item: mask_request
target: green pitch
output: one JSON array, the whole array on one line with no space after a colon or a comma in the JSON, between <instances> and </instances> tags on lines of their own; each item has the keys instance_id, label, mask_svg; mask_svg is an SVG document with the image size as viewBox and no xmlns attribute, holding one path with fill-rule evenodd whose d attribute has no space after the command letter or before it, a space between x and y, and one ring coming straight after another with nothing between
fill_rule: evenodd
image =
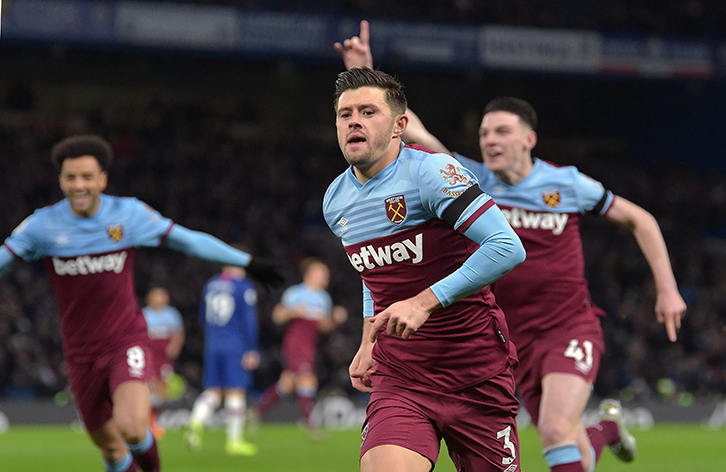
<instances>
[{"instance_id":1,"label":"green pitch","mask_svg":"<svg viewBox=\"0 0 726 472\"><path fill-rule=\"evenodd\" d=\"M164 472L333 472L358 471L357 459L360 436L356 431L327 431L324 440L312 440L296 425L263 425L253 440L260 448L259 454L253 457L230 457L223 453L224 432L220 430L205 431L203 450L193 455L183 447L181 431L169 431L159 444ZM708 470L726 470L726 429L711 430L698 425L657 425L650 430L632 430L638 441L639 455L635 462L623 465L606 449L596 471L601 472L648 472ZM103 471L99 455L85 433L74 431L69 427L12 427L5 433L0 435L0 471L29 472L61 470L79 472ZM540 445L535 431L530 427L520 431L522 464L525 472L544 472L548 470L540 454ZM436 472L451 472L455 470L446 453L442 450Z\"/></svg>"}]
</instances>

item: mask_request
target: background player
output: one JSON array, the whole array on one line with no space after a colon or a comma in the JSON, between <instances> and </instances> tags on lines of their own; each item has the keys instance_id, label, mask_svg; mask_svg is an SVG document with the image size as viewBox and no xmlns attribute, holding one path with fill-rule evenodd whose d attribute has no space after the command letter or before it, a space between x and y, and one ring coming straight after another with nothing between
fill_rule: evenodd
<instances>
[{"instance_id":1,"label":"background player","mask_svg":"<svg viewBox=\"0 0 726 472\"><path fill-rule=\"evenodd\" d=\"M163 427L157 423L157 418L166 401L166 382L174 372L174 362L180 355L185 339L185 332L182 317L178 310L170 304L169 292L163 287L157 286L150 289L146 297L146 305L142 310L147 323L153 362L152 378L150 383L151 389L151 404L150 427L156 439L161 439L165 432Z\"/></svg>"},{"instance_id":2,"label":"background player","mask_svg":"<svg viewBox=\"0 0 726 472\"><path fill-rule=\"evenodd\" d=\"M8 271L18 259L33 260L42 258L58 306L68 380L77 406L90 437L101 452L106 470L110 472L132 472L139 466L144 472L159 471L160 463L156 442L148 427L150 410L149 369L149 339L144 318L136 298L133 269L137 246L165 246L211 262L244 266L263 283L276 286L285 281L278 264L250 256L227 245L206 233L196 232L175 224L135 198L104 195L107 184L107 171L113 156L110 144L99 136L83 135L66 138L54 146L51 159L59 172L59 183L65 197L61 202L37 210L17 227L0 248L0 276Z\"/></svg>"},{"instance_id":3,"label":"background player","mask_svg":"<svg viewBox=\"0 0 726 472\"><path fill-rule=\"evenodd\" d=\"M505 312L520 359L520 366L515 370L519 392L541 435L545 457L553 472L593 470L606 443L621 460L632 461L636 453L636 442L624 427L619 401L607 399L601 403L601 423L586 430L581 421L605 346L598 316L603 314L591 301L584 275L584 259L578 221L582 214L599 215L632 231L653 273L656 289L655 318L665 325L668 338L674 342L687 306L678 291L663 238L657 223L650 213L621 197L615 196L600 184L571 167L559 168L531 156L537 141L537 118L535 110L526 102L517 98L503 97L491 101L486 107L479 131L479 141L483 163L454 154L458 160L478 176L481 185L501 206L527 250L528 259L497 282L494 290L499 304ZM335 45L347 67L372 66L369 40L369 24L363 21L359 36ZM408 110L412 121L403 136L404 141L419 143L435 151L452 154L441 142L428 132L417 116Z\"/></svg>"},{"instance_id":4,"label":"background player","mask_svg":"<svg viewBox=\"0 0 726 472\"><path fill-rule=\"evenodd\" d=\"M242 267L225 266L220 274L214 276L204 285L198 318L204 327L205 337L203 375L203 391L194 403L185 439L188 447L193 451L201 450L204 424L221 404L223 396L227 423L225 451L232 455L255 455L258 447L244 440L245 417L247 410L246 392L253 386L252 370L258 368L260 361L258 343L257 292L252 282L246 278L246 272Z\"/></svg>"},{"instance_id":5,"label":"background player","mask_svg":"<svg viewBox=\"0 0 726 472\"><path fill-rule=\"evenodd\" d=\"M350 167L329 186L323 201L324 216L331 230L339 237L353 266L363 278L364 324L362 343L349 368L353 387L371 394L362 435L361 470L430 471L437 461L441 438L445 440L452 459L458 471L515 471L519 466L516 412L518 407L512 374L515 356L504 317L487 286L525 258L524 248L491 198L480 190L474 177L449 156L429 153L403 145L400 137L407 127L406 100L400 84L385 73L365 68L340 73L336 82L335 106L338 143Z\"/></svg>"},{"instance_id":6,"label":"background player","mask_svg":"<svg viewBox=\"0 0 726 472\"><path fill-rule=\"evenodd\" d=\"M316 370L316 354L320 332L328 333L347 320L347 310L341 306L333 306L330 294L326 291L330 280L330 272L328 267L321 259L310 257L303 260L300 265L302 283L288 288L283 294L281 301L273 308L272 317L274 322L279 325L287 324L281 347L284 365L279 380L265 391L257 407L257 414L261 417L283 397L295 392L299 410L305 425L314 436L318 433L309 420L314 407L318 386L318 380Z\"/></svg>"}]
</instances>

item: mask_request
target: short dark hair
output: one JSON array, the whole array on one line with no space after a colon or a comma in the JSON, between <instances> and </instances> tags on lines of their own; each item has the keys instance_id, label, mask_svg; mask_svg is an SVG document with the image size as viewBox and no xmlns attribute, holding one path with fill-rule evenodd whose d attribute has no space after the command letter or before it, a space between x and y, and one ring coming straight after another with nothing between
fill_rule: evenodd
<instances>
[{"instance_id":1,"label":"short dark hair","mask_svg":"<svg viewBox=\"0 0 726 472\"><path fill-rule=\"evenodd\" d=\"M499 111L503 111L515 114L516 115L533 130L536 131L538 123L537 115L535 109L526 101L522 99L514 97L508 97L499 97L492 100L485 106L484 115L491 112Z\"/></svg>"},{"instance_id":2,"label":"short dark hair","mask_svg":"<svg viewBox=\"0 0 726 472\"><path fill-rule=\"evenodd\" d=\"M384 90L386 102L395 114L404 114L407 108L407 100L403 91L404 87L400 82L393 77L379 70L375 70L365 67L363 68L352 68L339 74L335 83L335 88L334 105L337 111L339 99L343 92L350 90L354 90L363 87L375 87Z\"/></svg>"},{"instance_id":3,"label":"short dark hair","mask_svg":"<svg viewBox=\"0 0 726 472\"><path fill-rule=\"evenodd\" d=\"M51 154L51 161L58 172L61 171L64 160L68 158L77 158L83 156L91 156L95 157L103 172L107 171L113 159L113 152L111 144L100 136L94 135L74 135L66 138L57 143L53 148Z\"/></svg>"}]
</instances>

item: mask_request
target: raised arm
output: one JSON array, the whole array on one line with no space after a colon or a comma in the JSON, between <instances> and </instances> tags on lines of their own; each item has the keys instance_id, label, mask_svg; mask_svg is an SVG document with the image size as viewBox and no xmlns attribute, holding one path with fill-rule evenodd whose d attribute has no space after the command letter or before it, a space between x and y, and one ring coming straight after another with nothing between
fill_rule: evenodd
<instances>
[{"instance_id":1,"label":"raised arm","mask_svg":"<svg viewBox=\"0 0 726 472\"><path fill-rule=\"evenodd\" d=\"M405 113L409 118L408 124L401 137L404 142L408 144L415 143L419 144L433 151L453 155L451 151L433 135L426 129L423 123L418 116L408 107Z\"/></svg>"},{"instance_id":2,"label":"raised arm","mask_svg":"<svg viewBox=\"0 0 726 472\"><path fill-rule=\"evenodd\" d=\"M665 325L668 338L674 343L677 339L677 333L681 326L681 320L685 313L687 307L678 290L677 284L674 276L665 242L656 219L649 212L637 205L621 197L616 196L611 207L604 216L608 220L629 228L633 234L653 274L656 291L656 297L655 312L658 322Z\"/></svg>"},{"instance_id":3,"label":"raised arm","mask_svg":"<svg viewBox=\"0 0 726 472\"><path fill-rule=\"evenodd\" d=\"M367 67L373 69L373 59L370 47L370 27L368 21L362 20L360 24L360 31L359 36L354 36L343 41L343 43L337 42L334 45L335 50L338 52L343 60L346 69ZM427 130L418 116L409 108L405 113L409 118L409 123L407 128L402 135L402 139L406 144L417 143L435 152L439 152L448 154L452 154L440 141Z\"/></svg>"},{"instance_id":4,"label":"raised arm","mask_svg":"<svg viewBox=\"0 0 726 472\"><path fill-rule=\"evenodd\" d=\"M369 40L370 36L369 31L369 22L363 19L360 24L360 31L359 36L354 36L343 41L343 43L337 42L333 45L335 49L343 59L346 69L367 67L373 70L373 60Z\"/></svg>"}]
</instances>

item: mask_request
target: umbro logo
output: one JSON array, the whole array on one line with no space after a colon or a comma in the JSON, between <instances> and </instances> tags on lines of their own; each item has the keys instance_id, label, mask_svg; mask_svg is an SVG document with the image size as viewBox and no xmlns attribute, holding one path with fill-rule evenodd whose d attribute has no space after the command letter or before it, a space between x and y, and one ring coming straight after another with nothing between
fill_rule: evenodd
<instances>
[{"instance_id":1,"label":"umbro logo","mask_svg":"<svg viewBox=\"0 0 726 472\"><path fill-rule=\"evenodd\" d=\"M348 220L344 217L343 217L336 223L339 225L342 227L343 227L347 224L349 220Z\"/></svg>"}]
</instances>

